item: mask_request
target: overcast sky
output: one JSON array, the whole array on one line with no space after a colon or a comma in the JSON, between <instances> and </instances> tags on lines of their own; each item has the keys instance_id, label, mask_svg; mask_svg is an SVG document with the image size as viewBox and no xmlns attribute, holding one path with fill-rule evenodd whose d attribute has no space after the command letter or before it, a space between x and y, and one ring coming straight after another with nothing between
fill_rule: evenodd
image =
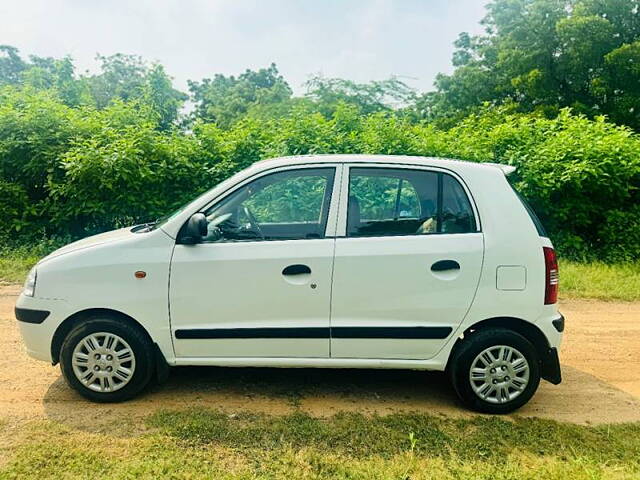
<instances>
[{"instance_id":1,"label":"overcast sky","mask_svg":"<svg viewBox=\"0 0 640 480\"><path fill-rule=\"evenodd\" d=\"M461 31L482 32L479 22L484 15L485 0L104 0L0 0L0 43L18 47L23 55L32 54L59 57L69 54L73 57L80 72L96 69L95 54L109 55L118 52L142 55L145 59L162 63L179 88L186 90L186 79L200 79L217 73L238 74L248 68L257 69L275 62L296 93L303 93L302 85L310 74L319 73L329 77L340 77L362 82L396 75L419 90L430 90L436 73L451 71L452 43Z\"/></svg>"}]
</instances>

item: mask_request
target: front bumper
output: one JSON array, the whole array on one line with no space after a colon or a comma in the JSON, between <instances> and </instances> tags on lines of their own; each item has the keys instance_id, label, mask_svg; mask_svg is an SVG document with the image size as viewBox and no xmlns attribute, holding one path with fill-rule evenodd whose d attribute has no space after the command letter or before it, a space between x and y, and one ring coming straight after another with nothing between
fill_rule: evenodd
<instances>
[{"instance_id":1,"label":"front bumper","mask_svg":"<svg viewBox=\"0 0 640 480\"><path fill-rule=\"evenodd\" d=\"M14 310L16 319L21 322L29 323L34 324L41 324L48 316L50 312L46 310L38 310L34 309L22 308L16 306Z\"/></svg>"},{"instance_id":2,"label":"front bumper","mask_svg":"<svg viewBox=\"0 0 640 480\"><path fill-rule=\"evenodd\" d=\"M18 298L15 307L15 313L19 329L29 356L42 361L52 362L51 347L53 337L58 327L71 313L65 300L30 297L21 294Z\"/></svg>"}]
</instances>

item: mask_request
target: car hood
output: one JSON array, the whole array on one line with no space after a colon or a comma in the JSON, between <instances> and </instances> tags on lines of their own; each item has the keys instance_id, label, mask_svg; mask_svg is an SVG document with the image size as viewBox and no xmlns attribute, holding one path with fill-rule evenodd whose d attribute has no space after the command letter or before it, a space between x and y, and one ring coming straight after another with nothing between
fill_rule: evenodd
<instances>
[{"instance_id":1,"label":"car hood","mask_svg":"<svg viewBox=\"0 0 640 480\"><path fill-rule=\"evenodd\" d=\"M92 236L76 241L54 251L38 262L41 263L55 257L80 250L90 248L99 245L125 239L129 238L136 234L131 232L132 227L127 227L120 229L106 232Z\"/></svg>"}]
</instances>

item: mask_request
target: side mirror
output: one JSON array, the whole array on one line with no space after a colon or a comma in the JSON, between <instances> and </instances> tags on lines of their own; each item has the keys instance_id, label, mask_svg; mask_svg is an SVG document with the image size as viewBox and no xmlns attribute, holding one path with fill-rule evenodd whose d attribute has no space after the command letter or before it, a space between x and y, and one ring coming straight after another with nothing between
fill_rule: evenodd
<instances>
[{"instance_id":1,"label":"side mirror","mask_svg":"<svg viewBox=\"0 0 640 480\"><path fill-rule=\"evenodd\" d=\"M208 223L204 213L195 213L188 220L183 229L183 233L181 237L182 243L191 244L201 243L203 237L207 236L208 230Z\"/></svg>"}]
</instances>

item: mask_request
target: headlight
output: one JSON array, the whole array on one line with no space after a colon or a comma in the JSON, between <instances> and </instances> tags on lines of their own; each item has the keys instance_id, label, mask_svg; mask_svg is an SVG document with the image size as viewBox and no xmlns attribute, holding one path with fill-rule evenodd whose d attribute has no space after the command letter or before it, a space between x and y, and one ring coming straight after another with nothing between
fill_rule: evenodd
<instances>
[{"instance_id":1,"label":"headlight","mask_svg":"<svg viewBox=\"0 0 640 480\"><path fill-rule=\"evenodd\" d=\"M33 297L34 295L37 277L37 272L35 267L30 270L27 276L23 289L23 294L27 296Z\"/></svg>"}]
</instances>

